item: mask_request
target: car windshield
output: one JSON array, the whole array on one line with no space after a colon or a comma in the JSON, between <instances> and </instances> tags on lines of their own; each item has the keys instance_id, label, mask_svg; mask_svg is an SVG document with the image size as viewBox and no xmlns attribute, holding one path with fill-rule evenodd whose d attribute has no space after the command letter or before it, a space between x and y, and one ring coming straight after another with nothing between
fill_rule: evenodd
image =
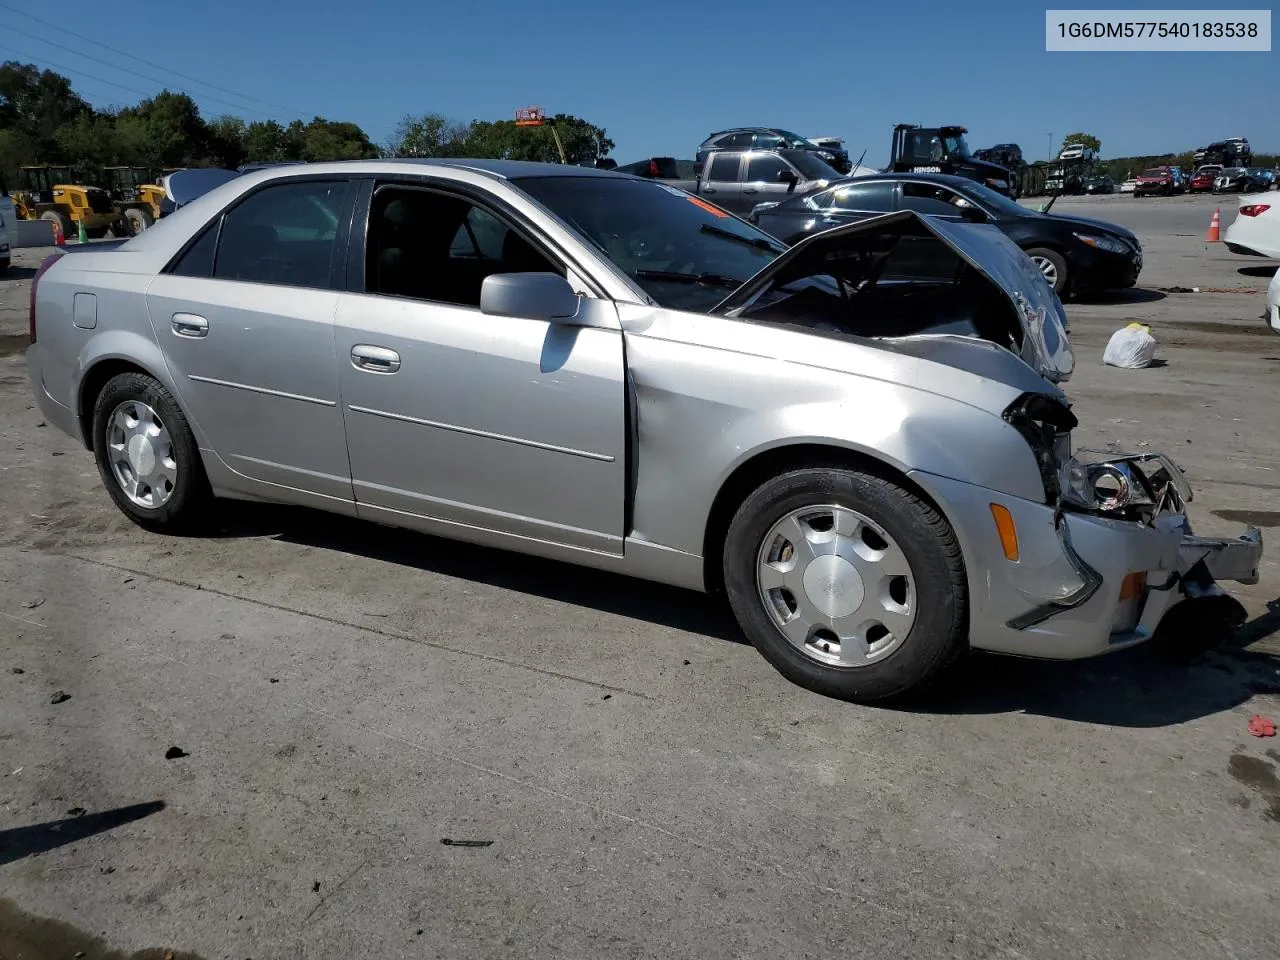
<instances>
[{"instance_id":1,"label":"car windshield","mask_svg":"<svg viewBox=\"0 0 1280 960\"><path fill-rule=\"evenodd\" d=\"M786 158L807 180L834 180L840 178L841 174L818 157L816 153L810 153L803 151L798 151L787 154Z\"/></svg>"},{"instance_id":2,"label":"car windshield","mask_svg":"<svg viewBox=\"0 0 1280 960\"><path fill-rule=\"evenodd\" d=\"M1142 177L1151 178L1159 178L1169 175L1168 171L1157 168L1152 168L1145 171L1141 175Z\"/></svg>"},{"instance_id":3,"label":"car windshield","mask_svg":"<svg viewBox=\"0 0 1280 960\"><path fill-rule=\"evenodd\" d=\"M1230 176L1240 176L1245 174L1245 170L1242 168L1227 168L1222 171L1223 175Z\"/></svg>"},{"instance_id":4,"label":"car windshield","mask_svg":"<svg viewBox=\"0 0 1280 960\"><path fill-rule=\"evenodd\" d=\"M783 129L777 128L773 128L773 132L787 140L792 145L798 147L812 146L807 139L793 132Z\"/></svg>"},{"instance_id":5,"label":"car windshield","mask_svg":"<svg viewBox=\"0 0 1280 960\"><path fill-rule=\"evenodd\" d=\"M591 243L662 307L705 313L787 249L772 237L684 191L657 182L607 177L546 176L514 179L514 183Z\"/></svg>"}]
</instances>

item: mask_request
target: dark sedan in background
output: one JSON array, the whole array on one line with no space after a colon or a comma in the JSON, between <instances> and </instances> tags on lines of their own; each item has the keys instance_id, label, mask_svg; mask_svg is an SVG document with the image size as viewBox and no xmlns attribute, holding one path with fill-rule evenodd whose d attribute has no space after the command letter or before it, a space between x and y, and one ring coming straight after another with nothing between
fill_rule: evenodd
<instances>
[{"instance_id":1,"label":"dark sedan in background","mask_svg":"<svg viewBox=\"0 0 1280 960\"><path fill-rule=\"evenodd\" d=\"M949 220L993 224L1007 235L1035 262L1060 297L1134 286L1142 267L1142 251L1137 237L1122 226L1091 219L1042 213L1019 204L972 180L948 175L903 173L874 175L844 179L819 192L793 197L775 205L761 204L752 211L751 220L780 241L792 245L813 234L842 225L904 209Z\"/></svg>"}]
</instances>

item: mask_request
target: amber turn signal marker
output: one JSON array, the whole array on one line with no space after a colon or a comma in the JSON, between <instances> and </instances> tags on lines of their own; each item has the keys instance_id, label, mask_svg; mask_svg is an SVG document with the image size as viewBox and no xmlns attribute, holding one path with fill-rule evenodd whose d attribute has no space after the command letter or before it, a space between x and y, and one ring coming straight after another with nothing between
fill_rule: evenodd
<instances>
[{"instance_id":1,"label":"amber turn signal marker","mask_svg":"<svg viewBox=\"0 0 1280 960\"><path fill-rule=\"evenodd\" d=\"M1146 590L1147 576L1145 572L1128 574L1122 582L1119 597L1121 601L1139 596Z\"/></svg>"},{"instance_id":2,"label":"amber turn signal marker","mask_svg":"<svg viewBox=\"0 0 1280 960\"><path fill-rule=\"evenodd\" d=\"M992 503L990 507L1005 557L1011 562L1018 562L1020 554L1016 530L1013 519L1008 509L1001 505Z\"/></svg>"}]
</instances>

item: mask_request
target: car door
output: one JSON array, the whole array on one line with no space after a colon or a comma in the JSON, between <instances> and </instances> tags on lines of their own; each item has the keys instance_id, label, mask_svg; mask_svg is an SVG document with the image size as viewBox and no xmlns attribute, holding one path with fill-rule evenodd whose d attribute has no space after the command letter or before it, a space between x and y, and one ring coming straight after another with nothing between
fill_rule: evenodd
<instances>
[{"instance_id":1,"label":"car door","mask_svg":"<svg viewBox=\"0 0 1280 960\"><path fill-rule=\"evenodd\" d=\"M725 151L712 154L709 161L705 164L702 184L699 192L711 202L733 213L743 212L742 182L742 175L746 153L739 151Z\"/></svg>"},{"instance_id":2,"label":"car door","mask_svg":"<svg viewBox=\"0 0 1280 960\"><path fill-rule=\"evenodd\" d=\"M821 216L814 229L828 229L882 215L894 211L896 200L896 183L892 181L858 181L840 185L816 195L810 203Z\"/></svg>"},{"instance_id":3,"label":"car door","mask_svg":"<svg viewBox=\"0 0 1280 960\"><path fill-rule=\"evenodd\" d=\"M350 214L351 187L346 179L309 177L269 183L247 195L205 228L170 269L155 278L146 296L153 329L185 408L222 462L250 479L351 502L352 492L333 354L333 321L345 265L346 230L339 227Z\"/></svg>"},{"instance_id":4,"label":"car door","mask_svg":"<svg viewBox=\"0 0 1280 960\"><path fill-rule=\"evenodd\" d=\"M776 153L754 151L746 154L746 167L743 176L742 198L744 208L749 212L757 203L770 202L779 202L791 195L794 189L794 184L778 180L780 174L789 173L797 178L797 182L804 178Z\"/></svg>"},{"instance_id":5,"label":"car door","mask_svg":"<svg viewBox=\"0 0 1280 960\"><path fill-rule=\"evenodd\" d=\"M530 224L482 199L446 186L388 181L369 188L366 243L352 242L354 277L338 306L335 345L357 511L374 519L423 518L561 544L621 554L624 519L627 420L622 336L613 302L584 296L580 310L598 325L585 327L480 312L482 280L492 274L551 271L566 275L566 269Z\"/></svg>"}]
</instances>

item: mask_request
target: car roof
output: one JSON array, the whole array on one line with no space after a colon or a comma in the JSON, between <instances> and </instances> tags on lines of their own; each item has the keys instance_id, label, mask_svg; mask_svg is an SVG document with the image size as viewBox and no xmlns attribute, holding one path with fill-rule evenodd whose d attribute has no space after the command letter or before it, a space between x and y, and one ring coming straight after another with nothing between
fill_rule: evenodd
<instances>
[{"instance_id":1,"label":"car roof","mask_svg":"<svg viewBox=\"0 0 1280 960\"><path fill-rule=\"evenodd\" d=\"M567 164L506 160L459 158L393 158L337 161L280 165L253 171L243 175L261 180L304 175L311 173L349 173L353 171L388 174L411 172L424 172L433 168L446 169L464 169L489 175L497 179L511 179L535 177L565 177L620 176L613 171Z\"/></svg>"},{"instance_id":2,"label":"car roof","mask_svg":"<svg viewBox=\"0 0 1280 960\"><path fill-rule=\"evenodd\" d=\"M835 186L857 182L892 180L897 181L915 181L936 183L959 188L976 186L976 182L968 178L950 174L928 173L917 173L896 171L892 172L859 175L854 177L848 177L832 182L831 186Z\"/></svg>"}]
</instances>

